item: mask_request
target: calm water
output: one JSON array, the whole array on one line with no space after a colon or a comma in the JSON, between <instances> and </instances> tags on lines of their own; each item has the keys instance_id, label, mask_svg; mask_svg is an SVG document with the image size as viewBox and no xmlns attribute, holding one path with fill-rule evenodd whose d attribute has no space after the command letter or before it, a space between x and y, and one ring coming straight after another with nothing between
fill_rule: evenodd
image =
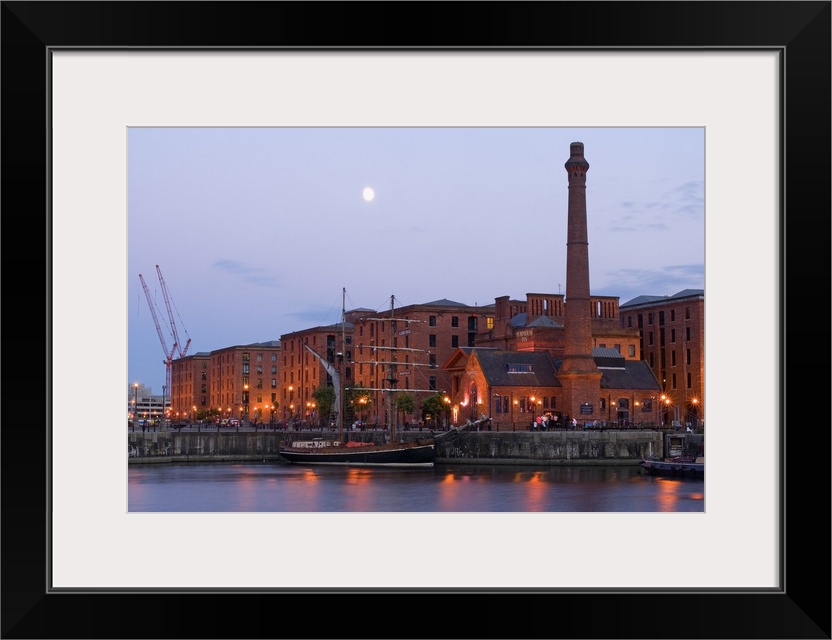
<instances>
[{"instance_id":1,"label":"calm water","mask_svg":"<svg viewBox=\"0 0 832 640\"><path fill-rule=\"evenodd\" d=\"M704 480L646 477L637 466L603 467L544 467L488 465L439 465L426 469L384 469L333 467L309 467L279 464L212 464L186 465L167 464L163 465L131 465L128 472L129 512L605 512L704 512Z\"/></svg>"}]
</instances>

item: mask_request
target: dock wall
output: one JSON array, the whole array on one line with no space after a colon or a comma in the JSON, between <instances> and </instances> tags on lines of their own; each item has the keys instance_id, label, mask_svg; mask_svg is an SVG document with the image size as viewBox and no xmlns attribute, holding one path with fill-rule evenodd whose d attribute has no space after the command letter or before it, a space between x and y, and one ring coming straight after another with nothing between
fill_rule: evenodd
<instances>
[{"instance_id":1,"label":"dock wall","mask_svg":"<svg viewBox=\"0 0 832 640\"><path fill-rule=\"evenodd\" d=\"M669 438L688 440L705 437L691 434L676 434L672 436L653 430L601 430L595 431L505 432L464 432L437 443L437 463L461 462L491 464L583 464L592 465L615 464L638 464L641 459L666 455ZM314 437L330 438L337 435L317 432L276 432L270 431L248 432L193 432L162 431L142 433L128 433L128 463L267 461L280 462L279 443L286 438L307 439ZM356 432L347 436L353 440L384 442L384 432ZM413 440L430 436L429 432L410 431L401 434L404 440Z\"/></svg>"}]
</instances>

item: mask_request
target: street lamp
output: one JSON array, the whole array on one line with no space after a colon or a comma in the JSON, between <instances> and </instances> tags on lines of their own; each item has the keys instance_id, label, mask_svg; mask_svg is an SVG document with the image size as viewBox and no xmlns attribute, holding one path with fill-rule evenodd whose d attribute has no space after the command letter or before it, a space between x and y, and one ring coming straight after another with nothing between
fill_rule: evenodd
<instances>
[{"instance_id":1,"label":"street lamp","mask_svg":"<svg viewBox=\"0 0 832 640\"><path fill-rule=\"evenodd\" d=\"M135 422L137 418L138 414L137 396L139 384L134 382L133 386L134 390L133 411L134 418L133 423L133 431L135 431Z\"/></svg>"},{"instance_id":2,"label":"street lamp","mask_svg":"<svg viewBox=\"0 0 832 640\"><path fill-rule=\"evenodd\" d=\"M362 429L366 429L365 418L365 411L367 400L366 396L361 396L358 400L359 406L360 404L359 411L359 419L362 425Z\"/></svg>"},{"instance_id":3,"label":"street lamp","mask_svg":"<svg viewBox=\"0 0 832 640\"><path fill-rule=\"evenodd\" d=\"M535 413L536 407L536 396L531 396L529 400L531 405L530 409L530 413L532 413L531 420L532 424L530 425L532 430L536 429L537 424L536 421L536 417Z\"/></svg>"},{"instance_id":4,"label":"street lamp","mask_svg":"<svg viewBox=\"0 0 832 640\"><path fill-rule=\"evenodd\" d=\"M664 407L667 397L665 394L662 394L659 399L659 405L658 410L659 416L658 420L660 428L664 426L664 415L665 407Z\"/></svg>"},{"instance_id":5,"label":"street lamp","mask_svg":"<svg viewBox=\"0 0 832 640\"><path fill-rule=\"evenodd\" d=\"M691 401L692 407L693 407L690 413L693 419L691 420L693 428L696 428L698 425L698 398L692 398Z\"/></svg>"},{"instance_id":6,"label":"street lamp","mask_svg":"<svg viewBox=\"0 0 832 640\"><path fill-rule=\"evenodd\" d=\"M165 416L166 398L166 385L162 385L163 392L162 405L162 413L163 423L164 421Z\"/></svg>"},{"instance_id":7,"label":"street lamp","mask_svg":"<svg viewBox=\"0 0 832 640\"><path fill-rule=\"evenodd\" d=\"M249 391L248 393L249 385L244 383L243 388L243 399L244 411L243 420L248 421L249 415Z\"/></svg>"},{"instance_id":8,"label":"street lamp","mask_svg":"<svg viewBox=\"0 0 832 640\"><path fill-rule=\"evenodd\" d=\"M444 396L443 400L446 406L445 424L443 425L445 430L448 428L449 417L450 409L450 404L451 402L449 397L448 396Z\"/></svg>"}]
</instances>

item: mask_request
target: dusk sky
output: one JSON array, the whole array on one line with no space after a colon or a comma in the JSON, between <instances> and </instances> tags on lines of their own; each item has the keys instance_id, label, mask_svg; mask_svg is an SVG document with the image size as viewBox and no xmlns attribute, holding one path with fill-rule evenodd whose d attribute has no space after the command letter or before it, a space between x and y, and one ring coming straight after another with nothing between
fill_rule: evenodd
<instances>
[{"instance_id":1,"label":"dusk sky","mask_svg":"<svg viewBox=\"0 0 832 640\"><path fill-rule=\"evenodd\" d=\"M169 349L173 344L155 265L161 268L181 339L191 338L188 354L278 339L285 333L340 321L342 288L346 288L346 308L389 309L392 294L400 307L445 298L465 304L485 306L504 294L523 301L527 292L565 294L567 179L564 167L573 141L583 141L588 163L587 198L591 293L618 296L622 304L640 295L671 295L686 288L704 288L704 175L705 133L703 128L603 128L129 128L128 133L128 383L139 382L160 396L165 378L164 354L138 274L146 281ZM375 195L368 201L363 194L369 186Z\"/></svg>"}]
</instances>

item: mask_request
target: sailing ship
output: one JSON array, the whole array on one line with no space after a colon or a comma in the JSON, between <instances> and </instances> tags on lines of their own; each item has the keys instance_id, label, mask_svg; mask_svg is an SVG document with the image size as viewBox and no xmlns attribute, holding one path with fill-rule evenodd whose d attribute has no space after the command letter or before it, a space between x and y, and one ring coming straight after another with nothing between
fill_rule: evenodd
<instances>
[{"instance_id":1,"label":"sailing ship","mask_svg":"<svg viewBox=\"0 0 832 640\"><path fill-rule=\"evenodd\" d=\"M387 392L389 423L389 441L382 444L344 440L344 389L340 366L336 366L304 343L305 348L320 362L331 378L335 392L335 405L337 409L338 440L320 438L303 441L286 441L281 444L279 452L282 458L291 463L313 465L378 466L389 467L430 467L434 465L436 439L434 435L409 441L397 440L394 415L392 411L392 397L396 387L395 357L391 357L387 365ZM346 288L342 292L341 339L342 351L336 354L340 365L345 349L345 304ZM391 297L391 318L394 311L394 299Z\"/></svg>"}]
</instances>

